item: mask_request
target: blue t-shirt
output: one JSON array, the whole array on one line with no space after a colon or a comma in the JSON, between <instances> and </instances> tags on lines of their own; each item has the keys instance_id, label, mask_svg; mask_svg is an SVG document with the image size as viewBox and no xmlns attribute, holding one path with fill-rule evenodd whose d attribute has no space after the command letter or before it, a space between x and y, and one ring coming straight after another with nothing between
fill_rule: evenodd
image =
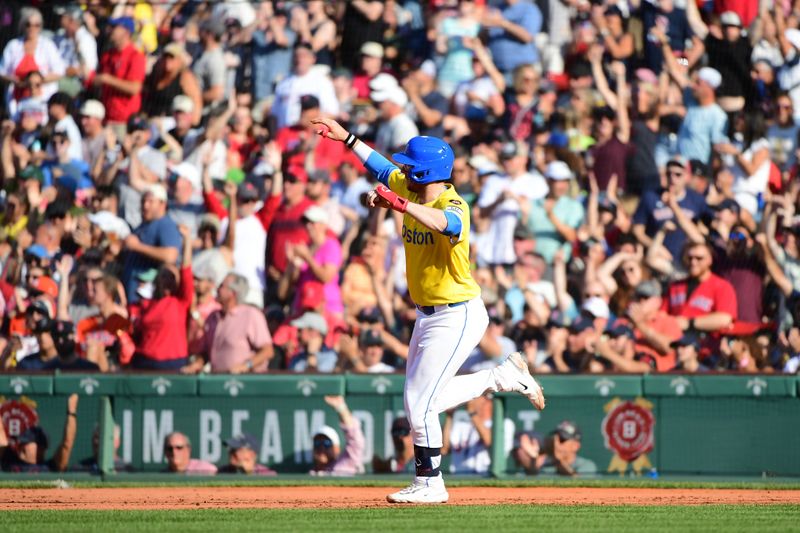
<instances>
[{"instance_id":1,"label":"blue t-shirt","mask_svg":"<svg viewBox=\"0 0 800 533\"><path fill-rule=\"evenodd\" d=\"M668 205L661 200L661 191L648 190L644 192L633 218L633 223L644 225L646 234L652 238L666 221L674 220L674 214ZM707 209L704 197L692 190L687 189L683 198L677 202L686 215L693 220L698 219ZM667 233L664 240L664 246L671 254L675 263L680 263L682 250L687 238L685 232L674 222L677 227L675 231Z\"/></svg>"},{"instance_id":2,"label":"blue t-shirt","mask_svg":"<svg viewBox=\"0 0 800 533\"><path fill-rule=\"evenodd\" d=\"M539 61L538 52L533 41L526 43L521 42L503 29L498 27L493 27L488 30L489 40L489 47L495 64L501 72L509 72L518 66L524 64L534 64ZM502 9L503 18L514 24L523 27L533 38L541 31L542 23L542 16L538 7L532 2L526 0L509 5Z\"/></svg>"},{"instance_id":3,"label":"blue t-shirt","mask_svg":"<svg viewBox=\"0 0 800 533\"><path fill-rule=\"evenodd\" d=\"M678 134L678 145L679 153L688 160L697 159L709 165L713 146L713 144L727 142L728 119L726 114L718 104L715 103L707 106L689 105ZM686 98L691 98L688 90L684 101L689 102Z\"/></svg>"},{"instance_id":4,"label":"blue t-shirt","mask_svg":"<svg viewBox=\"0 0 800 533\"><path fill-rule=\"evenodd\" d=\"M175 223L171 218L166 216L149 222L144 222L133 232L143 244L160 247L171 247L181 251L182 239ZM160 268L161 263L138 253L127 253L122 278L129 301L133 303L138 302L139 297L136 293L137 281L137 275L148 270Z\"/></svg>"}]
</instances>

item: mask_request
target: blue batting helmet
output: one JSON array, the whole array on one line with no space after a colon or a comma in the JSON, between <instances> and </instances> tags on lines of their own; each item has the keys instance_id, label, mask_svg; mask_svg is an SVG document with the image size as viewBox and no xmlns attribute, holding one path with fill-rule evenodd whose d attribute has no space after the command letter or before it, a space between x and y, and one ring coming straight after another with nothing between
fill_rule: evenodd
<instances>
[{"instance_id":1,"label":"blue batting helmet","mask_svg":"<svg viewBox=\"0 0 800 533\"><path fill-rule=\"evenodd\" d=\"M418 136L411 139L406 146L404 152L393 154L393 158L397 163L411 167L410 178L414 183L425 184L440 181L450 180L454 159L454 153L449 144L438 138L427 136Z\"/></svg>"}]
</instances>

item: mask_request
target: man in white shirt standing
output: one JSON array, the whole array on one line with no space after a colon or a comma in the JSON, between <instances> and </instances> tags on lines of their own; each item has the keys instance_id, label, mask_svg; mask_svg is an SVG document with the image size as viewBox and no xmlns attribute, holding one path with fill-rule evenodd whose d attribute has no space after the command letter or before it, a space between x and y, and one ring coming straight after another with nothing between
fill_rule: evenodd
<instances>
[{"instance_id":1,"label":"man in white shirt standing","mask_svg":"<svg viewBox=\"0 0 800 533\"><path fill-rule=\"evenodd\" d=\"M278 84L275 91L275 102L272 109L272 113L276 118L278 128L294 125L299 121L301 111L300 100L301 96L308 94L315 96L319 100L321 112L325 115L336 117L339 113L339 104L333 84L327 72L321 68L315 68L316 56L308 44L301 44L296 47L294 54L294 68L293 73Z\"/></svg>"},{"instance_id":2,"label":"man in white shirt standing","mask_svg":"<svg viewBox=\"0 0 800 533\"><path fill-rule=\"evenodd\" d=\"M97 70L98 61L97 42L90 32L83 25L83 12L79 5L74 5L61 8L57 7L56 12L61 14L61 24L62 30L57 34L55 41L60 54L66 65L66 76L84 80Z\"/></svg>"},{"instance_id":3,"label":"man in white shirt standing","mask_svg":"<svg viewBox=\"0 0 800 533\"><path fill-rule=\"evenodd\" d=\"M490 219L489 230L482 236L485 246L479 245L479 258L482 263L490 265L512 265L516 259L513 243L514 230L518 222L520 210L520 202L528 202L545 197L548 191L546 180L537 172L533 174L527 170L528 158L528 145L518 141L510 141L503 145L500 153L504 174L490 176L481 191L477 204L479 216Z\"/></svg>"}]
</instances>

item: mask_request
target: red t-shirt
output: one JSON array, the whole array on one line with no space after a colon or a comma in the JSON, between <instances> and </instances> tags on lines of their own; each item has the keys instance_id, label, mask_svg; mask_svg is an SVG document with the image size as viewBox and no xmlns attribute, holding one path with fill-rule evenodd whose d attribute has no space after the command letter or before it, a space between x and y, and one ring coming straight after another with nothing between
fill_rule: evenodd
<instances>
[{"instance_id":1,"label":"red t-shirt","mask_svg":"<svg viewBox=\"0 0 800 533\"><path fill-rule=\"evenodd\" d=\"M274 266L281 272L285 271L287 265L286 248L286 243L309 243L309 236L302 222L302 216L309 207L316 204L305 196L299 203L291 207L284 203L279 207L272 221L268 235L266 254L266 264L268 268Z\"/></svg>"},{"instance_id":2,"label":"red t-shirt","mask_svg":"<svg viewBox=\"0 0 800 533\"><path fill-rule=\"evenodd\" d=\"M180 282L178 294L155 300L143 311L136 328L136 353L155 361L167 361L188 356L187 327L188 314L194 296L193 275L191 267L183 267L180 272Z\"/></svg>"},{"instance_id":3,"label":"red t-shirt","mask_svg":"<svg viewBox=\"0 0 800 533\"><path fill-rule=\"evenodd\" d=\"M314 149L314 165L316 169L328 171L333 182L338 181L340 167L345 158L346 148L344 143L332 141L320 138ZM316 135L300 127L293 126L280 129L276 136L276 142L284 153L293 151L301 142L302 135ZM304 167L306 155L305 151L299 151L286 158L290 167Z\"/></svg>"},{"instance_id":4,"label":"red t-shirt","mask_svg":"<svg viewBox=\"0 0 800 533\"><path fill-rule=\"evenodd\" d=\"M112 75L123 80L130 81L145 82L145 55L132 44L128 46L121 50L114 48L104 53L101 58L99 72ZM139 111L141 107L141 93L132 96L113 88L105 83L101 90L101 98L106 110L106 120L110 122L127 122L130 116Z\"/></svg>"},{"instance_id":5,"label":"red t-shirt","mask_svg":"<svg viewBox=\"0 0 800 533\"><path fill-rule=\"evenodd\" d=\"M698 284L689 296L688 291L688 285L687 281L676 282L669 286L668 294L663 307L670 315L683 317L688 319L695 318L714 312L721 312L729 314L734 321L738 318L736 293L732 285L727 281L712 273L706 280Z\"/></svg>"}]
</instances>

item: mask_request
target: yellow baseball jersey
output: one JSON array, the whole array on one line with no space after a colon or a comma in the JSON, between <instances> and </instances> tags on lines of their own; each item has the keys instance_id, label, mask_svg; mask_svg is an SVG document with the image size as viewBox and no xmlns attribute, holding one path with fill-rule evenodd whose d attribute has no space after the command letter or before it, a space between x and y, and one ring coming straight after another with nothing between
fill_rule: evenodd
<instances>
[{"instance_id":1,"label":"yellow baseball jersey","mask_svg":"<svg viewBox=\"0 0 800 533\"><path fill-rule=\"evenodd\" d=\"M460 218L462 226L460 235L450 237L428 228L406 213L403 218L402 235L405 250L407 282L411 298L418 305L427 306L461 302L470 300L480 295L481 289L470 274L469 243L470 221L468 205L457 193L452 185L446 183L446 189L435 201L422 205L453 213ZM419 203L417 194L408 190L405 176L399 169L393 171L388 178L388 186L394 192L410 201Z\"/></svg>"}]
</instances>

